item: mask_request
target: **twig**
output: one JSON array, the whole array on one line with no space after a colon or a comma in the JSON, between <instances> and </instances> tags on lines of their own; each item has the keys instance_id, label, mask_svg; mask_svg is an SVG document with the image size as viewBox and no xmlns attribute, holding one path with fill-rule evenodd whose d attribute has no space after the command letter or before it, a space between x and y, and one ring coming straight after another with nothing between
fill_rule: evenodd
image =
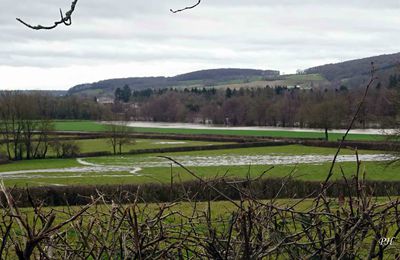
<instances>
[{"instance_id":1,"label":"twig","mask_svg":"<svg viewBox=\"0 0 400 260\"><path fill-rule=\"evenodd\" d=\"M200 6L201 0L198 0L197 3L191 6L188 6L184 8L175 10L171 9L169 10L173 13L176 13L184 11L195 8L195 6L196 8L199 4Z\"/></svg>"},{"instance_id":2,"label":"twig","mask_svg":"<svg viewBox=\"0 0 400 260\"><path fill-rule=\"evenodd\" d=\"M60 8L60 16L61 16L60 20L54 22L54 24L49 26L37 25L32 25L26 22L19 18L16 18L16 20L24 25L29 28L35 30L49 30L53 29L62 24L64 24L66 26L70 26L72 23L72 15L75 10L78 0L74 0L72 1L70 10L65 13L65 17L63 14L62 10Z\"/></svg>"},{"instance_id":3,"label":"twig","mask_svg":"<svg viewBox=\"0 0 400 260\"><path fill-rule=\"evenodd\" d=\"M326 186L333 174L333 170L337 160L337 158L351 129L352 129L355 122L360 112L368 94L370 88L376 79L375 75L375 71L374 64L372 61L371 65L372 69L371 70L371 78L365 89L364 94L352 119L347 129L340 142L334 157L331 164L328 174L323 184L322 185L321 194L326 188Z\"/></svg>"}]
</instances>

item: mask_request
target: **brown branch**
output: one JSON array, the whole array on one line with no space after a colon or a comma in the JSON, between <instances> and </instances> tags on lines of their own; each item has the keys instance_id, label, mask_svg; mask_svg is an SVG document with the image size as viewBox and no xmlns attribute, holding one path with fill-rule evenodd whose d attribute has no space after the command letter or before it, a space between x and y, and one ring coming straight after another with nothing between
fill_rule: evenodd
<instances>
[{"instance_id":1,"label":"brown branch","mask_svg":"<svg viewBox=\"0 0 400 260\"><path fill-rule=\"evenodd\" d=\"M199 4L200 6L201 0L198 0L196 4L189 6L188 6L184 8L175 10L171 9L169 10L173 13L176 13L184 11L195 8L195 6L196 8Z\"/></svg>"},{"instance_id":2,"label":"brown branch","mask_svg":"<svg viewBox=\"0 0 400 260\"><path fill-rule=\"evenodd\" d=\"M70 26L72 23L72 15L75 10L78 0L74 0L72 1L70 10L65 13L65 17L63 14L62 10L60 8L60 16L61 16L60 20L54 22L54 24L49 26L37 25L32 25L26 22L19 18L16 18L16 20L24 25L29 28L35 30L50 30L55 28L59 25L63 24L66 26Z\"/></svg>"},{"instance_id":3,"label":"brown branch","mask_svg":"<svg viewBox=\"0 0 400 260\"><path fill-rule=\"evenodd\" d=\"M324 182L323 181L321 192L323 192L326 188L328 182L333 175L334 166L335 166L337 159L338 156L346 140L349 133L353 127L354 124L359 115L360 111L364 104L370 88L375 81L376 80L375 73L374 63L372 61L371 66L371 77L365 89L364 94L350 123L347 129L340 142L331 164L328 174Z\"/></svg>"}]
</instances>

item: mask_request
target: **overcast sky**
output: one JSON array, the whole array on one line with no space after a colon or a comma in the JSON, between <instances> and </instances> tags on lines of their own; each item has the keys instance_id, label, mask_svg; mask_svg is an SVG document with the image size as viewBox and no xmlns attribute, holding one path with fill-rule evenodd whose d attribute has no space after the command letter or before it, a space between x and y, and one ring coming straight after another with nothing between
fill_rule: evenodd
<instances>
[{"instance_id":1,"label":"overcast sky","mask_svg":"<svg viewBox=\"0 0 400 260\"><path fill-rule=\"evenodd\" d=\"M400 0L394 0L230 0L205 0L195 9L179 14L171 14L168 9L182 7L197 0L79 0L73 21L73 25L69 27L62 26L50 31L33 31L16 22L15 18L19 17L30 23L48 25L59 18L58 9L68 10L71 0L0 0L0 89L67 89L77 84L118 77L149 76L169 76L201 69L220 68L241 68L274 69L287 73L317 65L382 54L400 52Z\"/></svg>"}]
</instances>

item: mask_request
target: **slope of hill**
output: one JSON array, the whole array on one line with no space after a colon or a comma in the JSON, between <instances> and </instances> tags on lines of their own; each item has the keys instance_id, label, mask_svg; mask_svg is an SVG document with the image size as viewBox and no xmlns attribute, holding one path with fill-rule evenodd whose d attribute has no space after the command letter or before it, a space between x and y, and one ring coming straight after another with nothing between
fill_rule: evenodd
<instances>
[{"instance_id":1,"label":"slope of hill","mask_svg":"<svg viewBox=\"0 0 400 260\"><path fill-rule=\"evenodd\" d=\"M91 83L78 85L72 88L67 93L71 95L76 94L90 96L113 96L115 89L128 85L131 89L162 88L185 88L202 87L213 86L221 88L231 87L232 88L246 87L281 86L298 86L306 88L315 87L336 88L343 84L349 87L356 87L363 86L365 82L369 80L371 68L371 62L374 62L374 66L376 70L376 75L382 84L388 84L391 75L400 74L400 53L395 53L353 60L344 62L313 67L305 70L304 74L296 75L280 75L280 71L272 70L234 69L216 69L196 71L171 77L139 77L112 79Z\"/></svg>"},{"instance_id":2,"label":"slope of hill","mask_svg":"<svg viewBox=\"0 0 400 260\"><path fill-rule=\"evenodd\" d=\"M387 81L388 77L393 74L399 73L400 53L396 53L394 54L389 54L359 59L333 64L329 64L315 67L304 70L308 74L321 74L325 78L332 83L342 83L347 85L350 87L355 87L359 85L370 77L371 67L371 63L372 61L377 72L376 73L380 80L384 82Z\"/></svg>"},{"instance_id":3,"label":"slope of hill","mask_svg":"<svg viewBox=\"0 0 400 260\"><path fill-rule=\"evenodd\" d=\"M279 71L271 70L236 69L212 69L192 72L171 77L137 77L105 80L94 83L77 85L69 90L67 94L73 94L102 95L113 95L116 88L127 85L132 89L160 88L179 87L198 87L211 86L232 83L247 82L255 80L267 79L271 79L279 77L280 73Z\"/></svg>"}]
</instances>

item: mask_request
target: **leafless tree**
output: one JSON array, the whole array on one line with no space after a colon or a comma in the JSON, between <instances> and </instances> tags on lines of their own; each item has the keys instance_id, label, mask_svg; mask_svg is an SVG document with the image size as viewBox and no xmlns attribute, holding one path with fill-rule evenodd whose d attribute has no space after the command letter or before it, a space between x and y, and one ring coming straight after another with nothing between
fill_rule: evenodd
<instances>
[{"instance_id":1,"label":"leafless tree","mask_svg":"<svg viewBox=\"0 0 400 260\"><path fill-rule=\"evenodd\" d=\"M39 115L37 104L40 96L31 95L16 91L4 91L0 93L0 129L2 138L2 142L5 147L10 160L19 160L26 159L43 158L46 156L48 148L48 135L53 129L53 124L51 119Z\"/></svg>"},{"instance_id":2,"label":"leafless tree","mask_svg":"<svg viewBox=\"0 0 400 260\"><path fill-rule=\"evenodd\" d=\"M113 154L116 155L117 153L122 154L124 146L130 144L134 143L134 139L128 134L131 133L131 128L128 127L126 121L119 121L117 122L111 122L111 123L107 125L107 130L109 137L108 136L108 141L111 145L113 150Z\"/></svg>"}]
</instances>

